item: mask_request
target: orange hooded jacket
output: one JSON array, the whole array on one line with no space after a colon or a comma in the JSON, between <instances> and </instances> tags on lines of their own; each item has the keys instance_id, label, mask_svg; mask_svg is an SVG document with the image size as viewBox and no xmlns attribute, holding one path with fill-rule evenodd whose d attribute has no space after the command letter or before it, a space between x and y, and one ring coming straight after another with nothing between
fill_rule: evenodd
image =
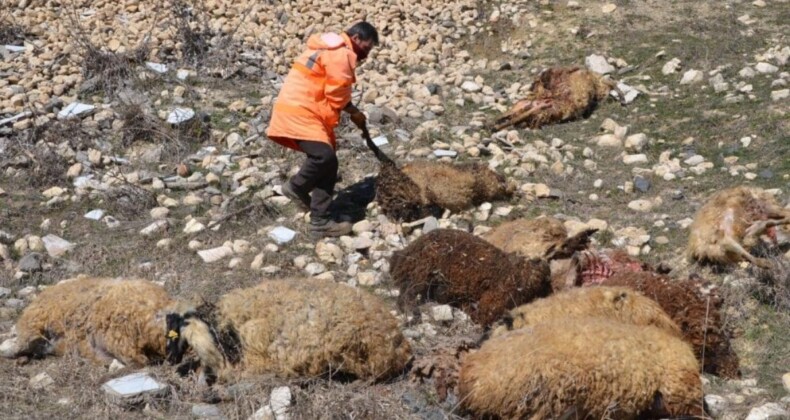
<instances>
[{"instance_id":1,"label":"orange hooded jacket","mask_svg":"<svg viewBox=\"0 0 790 420\"><path fill-rule=\"evenodd\" d=\"M351 101L352 85L356 81L355 72L357 57L353 50L350 38L345 34L326 33L319 35L313 35L308 39L307 48L296 60L287 76L274 105L271 119L266 134L272 140L284 146L298 150L295 140L304 140L324 142L336 150L336 141L334 130L339 121L341 110Z\"/></svg>"}]
</instances>

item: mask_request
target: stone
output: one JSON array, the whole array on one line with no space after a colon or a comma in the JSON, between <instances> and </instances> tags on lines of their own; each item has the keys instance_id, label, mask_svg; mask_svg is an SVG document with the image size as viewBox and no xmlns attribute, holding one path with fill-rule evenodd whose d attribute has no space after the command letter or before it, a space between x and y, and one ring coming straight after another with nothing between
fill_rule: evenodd
<instances>
[{"instance_id":1,"label":"stone","mask_svg":"<svg viewBox=\"0 0 790 420\"><path fill-rule=\"evenodd\" d=\"M273 229L268 233L268 237L275 241L279 245L285 244L292 241L298 233L294 231L283 226L278 226Z\"/></svg>"},{"instance_id":2,"label":"stone","mask_svg":"<svg viewBox=\"0 0 790 420\"><path fill-rule=\"evenodd\" d=\"M352 242L352 248L356 250L363 250L371 248L374 244L372 239L364 236L355 237Z\"/></svg>"},{"instance_id":3,"label":"stone","mask_svg":"<svg viewBox=\"0 0 790 420\"><path fill-rule=\"evenodd\" d=\"M637 98L640 93L639 90L619 81L617 84L617 88L622 94L622 98L619 94L614 88L610 93L610 95L618 99L625 104L630 104Z\"/></svg>"},{"instance_id":4,"label":"stone","mask_svg":"<svg viewBox=\"0 0 790 420\"><path fill-rule=\"evenodd\" d=\"M283 386L272 389L271 394L270 393L269 405L271 408L276 420L286 420L288 417L288 412L292 402L292 395L289 387Z\"/></svg>"},{"instance_id":5,"label":"stone","mask_svg":"<svg viewBox=\"0 0 790 420\"><path fill-rule=\"evenodd\" d=\"M253 413L247 420L275 420L274 412L269 405L265 405Z\"/></svg>"},{"instance_id":6,"label":"stone","mask_svg":"<svg viewBox=\"0 0 790 420\"><path fill-rule=\"evenodd\" d=\"M607 4L602 5L601 9L603 14L609 14L615 11L617 7L615 4L611 3L607 3Z\"/></svg>"},{"instance_id":7,"label":"stone","mask_svg":"<svg viewBox=\"0 0 790 420\"><path fill-rule=\"evenodd\" d=\"M42 372L29 380L30 387L37 390L39 389L43 389L50 386L54 384L54 380L45 372Z\"/></svg>"},{"instance_id":8,"label":"stone","mask_svg":"<svg viewBox=\"0 0 790 420\"><path fill-rule=\"evenodd\" d=\"M756 65L755 66L755 70L760 73L765 74L770 74L778 72L779 68L769 63L761 62Z\"/></svg>"},{"instance_id":9,"label":"stone","mask_svg":"<svg viewBox=\"0 0 790 420\"><path fill-rule=\"evenodd\" d=\"M694 155L685 160L684 162L686 165L693 166L699 165L705 161L704 157L700 155Z\"/></svg>"},{"instance_id":10,"label":"stone","mask_svg":"<svg viewBox=\"0 0 790 420\"><path fill-rule=\"evenodd\" d=\"M699 83L704 80L704 75L701 71L692 69L685 72L682 77L680 83L682 85L686 85Z\"/></svg>"},{"instance_id":11,"label":"stone","mask_svg":"<svg viewBox=\"0 0 790 420\"><path fill-rule=\"evenodd\" d=\"M147 68L158 74L163 74L167 73L168 69L167 65L159 63L151 62L146 62L145 64Z\"/></svg>"},{"instance_id":12,"label":"stone","mask_svg":"<svg viewBox=\"0 0 790 420\"><path fill-rule=\"evenodd\" d=\"M159 382L144 372L138 372L111 380L103 384L102 389L105 393L110 401L117 404L133 404L141 401L146 396L160 397L166 395L170 389L168 385Z\"/></svg>"},{"instance_id":13,"label":"stone","mask_svg":"<svg viewBox=\"0 0 790 420\"><path fill-rule=\"evenodd\" d=\"M357 274L357 281L359 285L369 287L378 285L381 281L381 277L377 275L376 271L362 271Z\"/></svg>"},{"instance_id":14,"label":"stone","mask_svg":"<svg viewBox=\"0 0 790 420\"><path fill-rule=\"evenodd\" d=\"M190 219L186 224L183 230L184 233L191 234L197 233L202 231L206 228L204 224L200 223L197 219Z\"/></svg>"},{"instance_id":15,"label":"stone","mask_svg":"<svg viewBox=\"0 0 790 420\"><path fill-rule=\"evenodd\" d=\"M376 146L381 147L389 143L387 137L382 135L383 136L378 136L372 139L372 141Z\"/></svg>"},{"instance_id":16,"label":"stone","mask_svg":"<svg viewBox=\"0 0 790 420\"><path fill-rule=\"evenodd\" d=\"M21 271L29 273L41 271L42 267L43 255L35 252L24 255L19 262L17 269Z\"/></svg>"},{"instance_id":17,"label":"stone","mask_svg":"<svg viewBox=\"0 0 790 420\"><path fill-rule=\"evenodd\" d=\"M45 247L48 254L52 257L56 258L61 256L73 249L75 245L53 234L49 234L42 238Z\"/></svg>"},{"instance_id":18,"label":"stone","mask_svg":"<svg viewBox=\"0 0 790 420\"><path fill-rule=\"evenodd\" d=\"M729 405L727 399L721 396L713 394L708 394L704 396L704 400L711 414L714 418L718 418L720 416L725 412Z\"/></svg>"},{"instance_id":19,"label":"stone","mask_svg":"<svg viewBox=\"0 0 790 420\"><path fill-rule=\"evenodd\" d=\"M42 195L47 198L51 198L60 196L64 194L65 190L62 188L56 186L54 187L48 188L48 189L42 192Z\"/></svg>"},{"instance_id":20,"label":"stone","mask_svg":"<svg viewBox=\"0 0 790 420\"><path fill-rule=\"evenodd\" d=\"M178 125L188 121L195 117L195 111L190 108L175 108L167 117L166 122L169 124Z\"/></svg>"},{"instance_id":21,"label":"stone","mask_svg":"<svg viewBox=\"0 0 790 420\"><path fill-rule=\"evenodd\" d=\"M638 133L628 136L625 140L625 149L640 152L647 146L648 142L648 138L646 134L642 133Z\"/></svg>"},{"instance_id":22,"label":"stone","mask_svg":"<svg viewBox=\"0 0 790 420\"><path fill-rule=\"evenodd\" d=\"M360 234L364 232L369 232L373 230L373 226L371 222L365 219L364 219L352 225L352 230L356 235Z\"/></svg>"},{"instance_id":23,"label":"stone","mask_svg":"<svg viewBox=\"0 0 790 420\"><path fill-rule=\"evenodd\" d=\"M219 408L215 405L207 404L196 404L192 406L192 415L198 418L219 418L223 417L221 412Z\"/></svg>"},{"instance_id":24,"label":"stone","mask_svg":"<svg viewBox=\"0 0 790 420\"><path fill-rule=\"evenodd\" d=\"M104 217L104 211L100 209L95 209L85 214L83 217L90 220L99 221Z\"/></svg>"},{"instance_id":25,"label":"stone","mask_svg":"<svg viewBox=\"0 0 790 420\"><path fill-rule=\"evenodd\" d=\"M470 93L480 92L483 88L475 82L473 81L466 81L462 83L461 88L463 90Z\"/></svg>"},{"instance_id":26,"label":"stone","mask_svg":"<svg viewBox=\"0 0 790 420\"><path fill-rule=\"evenodd\" d=\"M439 322L448 321L453 321L453 311L451 306L447 305L437 305L432 308L432 315L434 320Z\"/></svg>"},{"instance_id":27,"label":"stone","mask_svg":"<svg viewBox=\"0 0 790 420\"><path fill-rule=\"evenodd\" d=\"M790 98L790 89L783 89L779 90L773 91L771 93L771 97L772 101L777 101L784 100L788 98Z\"/></svg>"},{"instance_id":28,"label":"stone","mask_svg":"<svg viewBox=\"0 0 790 420\"><path fill-rule=\"evenodd\" d=\"M643 212L648 212L652 210L653 206L653 202L649 200L645 199L637 199L639 200L634 200L628 203L628 208L636 211Z\"/></svg>"},{"instance_id":29,"label":"stone","mask_svg":"<svg viewBox=\"0 0 790 420\"><path fill-rule=\"evenodd\" d=\"M315 276L319 274L323 273L326 271L326 267L322 264L317 262L314 262L307 264L304 269L307 274L311 276Z\"/></svg>"},{"instance_id":30,"label":"stone","mask_svg":"<svg viewBox=\"0 0 790 420\"><path fill-rule=\"evenodd\" d=\"M438 221L435 217L431 216L426 218L423 224L423 233L427 233L430 232L439 228L439 223Z\"/></svg>"},{"instance_id":31,"label":"stone","mask_svg":"<svg viewBox=\"0 0 790 420\"><path fill-rule=\"evenodd\" d=\"M681 61L677 58L674 58L665 63L661 70L663 75L669 75L676 72L680 69L681 65Z\"/></svg>"},{"instance_id":32,"label":"stone","mask_svg":"<svg viewBox=\"0 0 790 420\"><path fill-rule=\"evenodd\" d=\"M790 417L790 413L779 404L777 403L767 403L757 407L752 408L745 420L783 420Z\"/></svg>"},{"instance_id":33,"label":"stone","mask_svg":"<svg viewBox=\"0 0 790 420\"><path fill-rule=\"evenodd\" d=\"M598 136L595 141L598 147L602 147L615 148L619 148L623 146L623 142L620 138L613 134L603 134L605 135Z\"/></svg>"},{"instance_id":34,"label":"stone","mask_svg":"<svg viewBox=\"0 0 790 420\"><path fill-rule=\"evenodd\" d=\"M343 257L343 252L339 246L333 243L325 242L317 242L315 250L317 255L320 260L325 262L332 263L338 263L342 261Z\"/></svg>"},{"instance_id":35,"label":"stone","mask_svg":"<svg viewBox=\"0 0 790 420\"><path fill-rule=\"evenodd\" d=\"M648 192L651 186L651 184L649 180L641 176L636 176L634 179L633 183L635 188L639 191L643 193L644 193Z\"/></svg>"},{"instance_id":36,"label":"stone","mask_svg":"<svg viewBox=\"0 0 790 420\"><path fill-rule=\"evenodd\" d=\"M5 298L11 295L12 292L11 289L6 288L4 287L0 287L0 299Z\"/></svg>"},{"instance_id":37,"label":"stone","mask_svg":"<svg viewBox=\"0 0 790 420\"><path fill-rule=\"evenodd\" d=\"M113 359L108 369L109 372L112 373L117 372L125 368L126 366L122 363L116 359Z\"/></svg>"},{"instance_id":38,"label":"stone","mask_svg":"<svg viewBox=\"0 0 790 420\"><path fill-rule=\"evenodd\" d=\"M165 220L156 220L151 224L144 228L138 232L143 236L152 236L156 234L161 233L167 230L169 223Z\"/></svg>"},{"instance_id":39,"label":"stone","mask_svg":"<svg viewBox=\"0 0 790 420\"><path fill-rule=\"evenodd\" d=\"M156 207L154 208L149 211L151 218L155 220L162 220L166 219L169 214L170 210L166 207Z\"/></svg>"},{"instance_id":40,"label":"stone","mask_svg":"<svg viewBox=\"0 0 790 420\"><path fill-rule=\"evenodd\" d=\"M15 336L14 338L10 338L5 340L0 346L0 356L6 358L11 358L15 356L19 350L18 345L18 340Z\"/></svg>"},{"instance_id":41,"label":"stone","mask_svg":"<svg viewBox=\"0 0 790 420\"><path fill-rule=\"evenodd\" d=\"M644 163L648 162L647 156L644 154L630 154L632 155L627 155L623 156L623 163L629 165Z\"/></svg>"},{"instance_id":42,"label":"stone","mask_svg":"<svg viewBox=\"0 0 790 420\"><path fill-rule=\"evenodd\" d=\"M788 372L783 375L781 379L784 387L787 392L790 393L790 372Z\"/></svg>"},{"instance_id":43,"label":"stone","mask_svg":"<svg viewBox=\"0 0 790 420\"><path fill-rule=\"evenodd\" d=\"M178 69L176 73L176 77L180 80L185 81L190 75L190 71L186 69Z\"/></svg>"},{"instance_id":44,"label":"stone","mask_svg":"<svg viewBox=\"0 0 790 420\"><path fill-rule=\"evenodd\" d=\"M197 253L204 262L208 263L212 263L233 255L233 248L225 246L199 251Z\"/></svg>"},{"instance_id":45,"label":"stone","mask_svg":"<svg viewBox=\"0 0 790 420\"><path fill-rule=\"evenodd\" d=\"M434 152L432 153L437 157L441 158L442 157L456 157L458 153L456 151L452 150L445 150L440 149L432 151Z\"/></svg>"},{"instance_id":46,"label":"stone","mask_svg":"<svg viewBox=\"0 0 790 420\"><path fill-rule=\"evenodd\" d=\"M610 73L615 71L615 67L608 63L605 57L599 55L593 54L585 58L585 66L594 72L601 74L605 74Z\"/></svg>"},{"instance_id":47,"label":"stone","mask_svg":"<svg viewBox=\"0 0 790 420\"><path fill-rule=\"evenodd\" d=\"M95 111L95 106L77 102L75 102L70 104L64 108L57 114L57 118L61 120L75 118L81 118L86 116L90 114Z\"/></svg>"}]
</instances>

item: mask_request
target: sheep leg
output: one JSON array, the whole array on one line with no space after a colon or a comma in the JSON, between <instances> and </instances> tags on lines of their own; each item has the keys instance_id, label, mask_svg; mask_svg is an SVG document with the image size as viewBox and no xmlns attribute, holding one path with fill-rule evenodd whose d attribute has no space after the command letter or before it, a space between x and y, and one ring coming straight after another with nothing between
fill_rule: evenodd
<instances>
[{"instance_id":1,"label":"sheep leg","mask_svg":"<svg viewBox=\"0 0 790 420\"><path fill-rule=\"evenodd\" d=\"M766 260L762 258L758 258L752 255L739 243L733 237L729 235L725 235L722 242L722 245L725 251L733 253L739 256L753 264L759 267L764 268L771 268L770 263Z\"/></svg>"},{"instance_id":2,"label":"sheep leg","mask_svg":"<svg viewBox=\"0 0 790 420\"><path fill-rule=\"evenodd\" d=\"M551 100L544 100L539 102L533 102L534 106L527 111L515 117L509 124L515 126L527 120L532 116L545 109L551 107L552 103Z\"/></svg>"},{"instance_id":3,"label":"sheep leg","mask_svg":"<svg viewBox=\"0 0 790 420\"><path fill-rule=\"evenodd\" d=\"M743 241L745 245L755 245L759 236L761 235L769 228L786 224L790 224L790 217L779 219L763 220L752 224L746 229Z\"/></svg>"}]
</instances>

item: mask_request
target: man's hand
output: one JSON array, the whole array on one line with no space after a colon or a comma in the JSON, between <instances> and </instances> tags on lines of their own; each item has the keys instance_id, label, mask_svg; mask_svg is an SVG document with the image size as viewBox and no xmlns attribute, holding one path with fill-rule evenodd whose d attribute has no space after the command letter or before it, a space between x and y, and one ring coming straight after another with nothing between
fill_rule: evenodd
<instances>
[{"instance_id":1,"label":"man's hand","mask_svg":"<svg viewBox=\"0 0 790 420\"><path fill-rule=\"evenodd\" d=\"M351 114L350 117L351 120L358 128L363 129L366 127L366 117L363 112L357 110L357 112Z\"/></svg>"}]
</instances>

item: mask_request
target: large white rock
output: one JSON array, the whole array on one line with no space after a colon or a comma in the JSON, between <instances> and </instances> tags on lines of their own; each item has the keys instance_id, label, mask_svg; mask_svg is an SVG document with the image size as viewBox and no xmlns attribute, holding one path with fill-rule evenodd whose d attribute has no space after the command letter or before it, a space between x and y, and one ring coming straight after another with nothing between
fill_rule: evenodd
<instances>
[{"instance_id":1,"label":"large white rock","mask_svg":"<svg viewBox=\"0 0 790 420\"><path fill-rule=\"evenodd\" d=\"M151 236L158 233L164 232L168 228L169 224L166 220L157 220L141 230L140 234L144 236Z\"/></svg>"},{"instance_id":2,"label":"large white rock","mask_svg":"<svg viewBox=\"0 0 790 420\"><path fill-rule=\"evenodd\" d=\"M272 229L267 235L272 239L278 244L284 244L289 242L293 240L297 233L294 231L283 226L279 226Z\"/></svg>"},{"instance_id":3,"label":"large white rock","mask_svg":"<svg viewBox=\"0 0 790 420\"><path fill-rule=\"evenodd\" d=\"M600 55L593 54L585 58L585 64L587 68L597 73L602 74L606 74L615 71L615 67L607 62L606 58Z\"/></svg>"},{"instance_id":4,"label":"large white rock","mask_svg":"<svg viewBox=\"0 0 790 420\"><path fill-rule=\"evenodd\" d=\"M790 413L779 404L777 403L767 403L761 406L753 408L749 413L745 420L784 420L790 418Z\"/></svg>"},{"instance_id":5,"label":"large white rock","mask_svg":"<svg viewBox=\"0 0 790 420\"><path fill-rule=\"evenodd\" d=\"M625 141L625 147L627 150L642 151L648 143L648 138L646 134L642 133L639 133L628 136Z\"/></svg>"},{"instance_id":6,"label":"large white rock","mask_svg":"<svg viewBox=\"0 0 790 420\"><path fill-rule=\"evenodd\" d=\"M778 67L771 64L770 63L760 62L755 67L755 68L759 73L768 74L775 73L779 71Z\"/></svg>"},{"instance_id":7,"label":"large white rock","mask_svg":"<svg viewBox=\"0 0 790 420\"><path fill-rule=\"evenodd\" d=\"M722 415L729 405L727 399L721 396L712 394L704 395L705 404L707 405L711 415L715 418L717 418Z\"/></svg>"},{"instance_id":8,"label":"large white rock","mask_svg":"<svg viewBox=\"0 0 790 420\"><path fill-rule=\"evenodd\" d=\"M704 79L704 75L701 71L692 69L687 71L686 71L681 79L680 84L683 85L694 84L702 82Z\"/></svg>"},{"instance_id":9,"label":"large white rock","mask_svg":"<svg viewBox=\"0 0 790 420\"><path fill-rule=\"evenodd\" d=\"M64 108L58 113L57 118L62 120L63 119L67 119L87 116L95 110L95 106L76 102L75 102L70 104Z\"/></svg>"},{"instance_id":10,"label":"large white rock","mask_svg":"<svg viewBox=\"0 0 790 420\"><path fill-rule=\"evenodd\" d=\"M54 380L46 372L42 372L29 380L29 383L32 389L42 389L54 384Z\"/></svg>"},{"instance_id":11,"label":"large white rock","mask_svg":"<svg viewBox=\"0 0 790 420\"><path fill-rule=\"evenodd\" d=\"M435 321L440 321L438 322L447 321L453 321L453 311L451 306L447 305L437 305L432 308L432 315Z\"/></svg>"},{"instance_id":12,"label":"large white rock","mask_svg":"<svg viewBox=\"0 0 790 420\"><path fill-rule=\"evenodd\" d=\"M0 357L10 358L14 356L19 350L18 341L16 337L5 340L0 346Z\"/></svg>"},{"instance_id":13,"label":"large white rock","mask_svg":"<svg viewBox=\"0 0 790 420\"><path fill-rule=\"evenodd\" d=\"M288 420L288 411L292 403L292 395L289 387L283 386L272 389L269 404L276 420Z\"/></svg>"},{"instance_id":14,"label":"large white rock","mask_svg":"<svg viewBox=\"0 0 790 420\"><path fill-rule=\"evenodd\" d=\"M472 93L481 91L482 87L475 82L473 81L466 81L462 83L461 87L464 91Z\"/></svg>"},{"instance_id":15,"label":"large white rock","mask_svg":"<svg viewBox=\"0 0 790 420\"><path fill-rule=\"evenodd\" d=\"M167 385L159 382L144 372L138 372L119 378L113 379L102 385L102 389L111 401L122 404L127 403L133 403L145 395L160 396L167 394L170 388Z\"/></svg>"},{"instance_id":16,"label":"large white rock","mask_svg":"<svg viewBox=\"0 0 790 420\"><path fill-rule=\"evenodd\" d=\"M678 58L674 58L663 65L662 70L662 74L667 75L677 72L680 68L681 62Z\"/></svg>"},{"instance_id":17,"label":"large white rock","mask_svg":"<svg viewBox=\"0 0 790 420\"><path fill-rule=\"evenodd\" d=\"M75 245L53 234L49 234L42 238L43 242L48 254L53 257L58 257L73 249Z\"/></svg>"},{"instance_id":18,"label":"large white rock","mask_svg":"<svg viewBox=\"0 0 790 420\"><path fill-rule=\"evenodd\" d=\"M190 108L176 108L167 116L167 123L177 125L188 121L195 117L195 111Z\"/></svg>"},{"instance_id":19,"label":"large white rock","mask_svg":"<svg viewBox=\"0 0 790 420\"><path fill-rule=\"evenodd\" d=\"M623 95L622 99L616 90L612 90L610 93L613 97L617 98L626 104L632 103L638 96L640 92L637 89L618 81L617 88Z\"/></svg>"},{"instance_id":20,"label":"large white rock","mask_svg":"<svg viewBox=\"0 0 790 420\"><path fill-rule=\"evenodd\" d=\"M232 248L225 246L220 247L198 251L198 254L204 262L209 263L215 262L225 258L233 255L233 251Z\"/></svg>"},{"instance_id":21,"label":"large white rock","mask_svg":"<svg viewBox=\"0 0 790 420\"><path fill-rule=\"evenodd\" d=\"M159 63L151 62L146 62L146 67L151 70L159 74L163 74L167 73L168 69L167 65Z\"/></svg>"}]
</instances>

